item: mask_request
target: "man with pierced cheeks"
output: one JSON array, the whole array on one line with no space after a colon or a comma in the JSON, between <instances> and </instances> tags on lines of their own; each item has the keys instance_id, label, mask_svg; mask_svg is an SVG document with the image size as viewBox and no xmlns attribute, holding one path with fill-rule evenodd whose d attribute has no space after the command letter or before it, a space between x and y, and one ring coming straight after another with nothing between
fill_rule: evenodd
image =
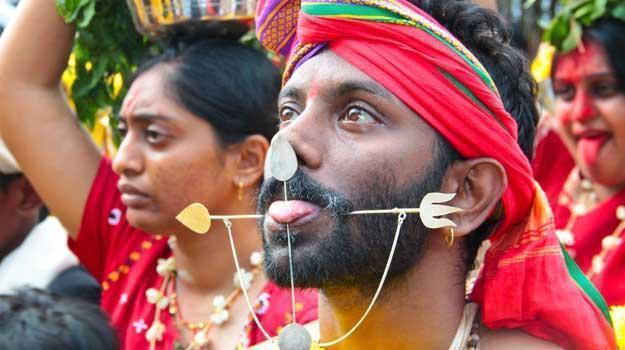
<instances>
[{"instance_id":1,"label":"man with pierced cheeks","mask_svg":"<svg viewBox=\"0 0 625 350\"><path fill-rule=\"evenodd\" d=\"M288 182L288 201L284 201L283 184L272 177L264 182L259 198L259 213L267 214L261 222L267 276L281 286L290 287L287 223L292 236L293 274L295 286L321 289L319 324L322 343L342 337L362 317L381 279L393 243L397 215L345 215L354 210L417 207L427 192L455 193L455 198L447 204L463 210L448 216L456 227L427 230L416 215L408 215L403 225L387 281L379 301L356 332L330 349L450 349L499 349L616 349L616 345L603 300L564 254L554 233L552 216L542 189L532 180L527 145L532 143L535 114L532 85L525 72L510 69L521 58L509 48L501 20L495 14L465 1L409 2L404 0L306 1L301 3L267 0L258 4L257 33L265 47L289 56L278 104L282 134L294 148L300 168ZM472 293L464 285L480 244L488 238L491 243ZM468 313L466 305L478 305L480 314L471 323L459 326ZM523 90L516 98L509 95L516 90ZM469 335L457 343L461 332ZM492 79L482 62L494 73ZM443 25L453 26L453 34Z\"/></svg>"}]
</instances>

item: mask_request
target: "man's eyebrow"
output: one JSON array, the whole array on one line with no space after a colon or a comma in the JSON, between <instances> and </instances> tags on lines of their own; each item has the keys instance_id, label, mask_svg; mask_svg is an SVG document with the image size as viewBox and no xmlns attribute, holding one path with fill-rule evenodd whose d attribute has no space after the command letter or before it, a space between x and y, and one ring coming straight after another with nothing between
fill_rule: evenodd
<instances>
[{"instance_id":1,"label":"man's eyebrow","mask_svg":"<svg viewBox=\"0 0 625 350\"><path fill-rule=\"evenodd\" d=\"M386 90L374 82L362 81L355 80L351 81L340 82L336 87L331 89L328 94L330 98L338 98L351 93L361 92L385 98L392 98L392 95ZM279 100L285 98L291 98L297 100L302 100L303 92L301 88L293 86L283 88L279 95Z\"/></svg>"},{"instance_id":2,"label":"man's eyebrow","mask_svg":"<svg viewBox=\"0 0 625 350\"><path fill-rule=\"evenodd\" d=\"M301 89L298 88L293 86L289 86L284 88L280 91L278 98L278 100L280 100L284 98L291 98L295 100L301 100L302 94L303 96Z\"/></svg>"},{"instance_id":3,"label":"man's eyebrow","mask_svg":"<svg viewBox=\"0 0 625 350\"><path fill-rule=\"evenodd\" d=\"M359 92L363 92L369 94L378 96L384 98L392 98L392 95L386 90L377 84L373 82L365 81L347 81L339 83L338 87L332 92L333 97L337 98L351 93Z\"/></svg>"}]
</instances>

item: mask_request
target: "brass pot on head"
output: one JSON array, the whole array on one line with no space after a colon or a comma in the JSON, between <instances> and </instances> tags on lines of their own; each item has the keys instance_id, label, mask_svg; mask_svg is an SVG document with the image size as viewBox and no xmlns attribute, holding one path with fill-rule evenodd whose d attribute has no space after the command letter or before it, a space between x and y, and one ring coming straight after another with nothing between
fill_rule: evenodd
<instances>
[{"instance_id":1,"label":"brass pot on head","mask_svg":"<svg viewBox=\"0 0 625 350\"><path fill-rule=\"evenodd\" d=\"M131 13L137 30L142 34L155 39L166 37L187 36L224 37L238 38L244 34L250 29L255 14L256 0L126 0Z\"/></svg>"}]
</instances>

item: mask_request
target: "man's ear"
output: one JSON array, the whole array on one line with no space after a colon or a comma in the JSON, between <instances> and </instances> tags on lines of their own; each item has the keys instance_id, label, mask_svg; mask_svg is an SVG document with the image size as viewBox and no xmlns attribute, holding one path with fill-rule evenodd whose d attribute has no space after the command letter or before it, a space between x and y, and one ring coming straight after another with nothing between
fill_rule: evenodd
<instances>
[{"instance_id":1,"label":"man's ear","mask_svg":"<svg viewBox=\"0 0 625 350\"><path fill-rule=\"evenodd\" d=\"M43 204L41 199L25 176L21 176L21 177L11 182L8 187L8 191L9 197L15 201L15 207L19 215L20 214L31 215L35 211L39 211Z\"/></svg>"},{"instance_id":2,"label":"man's ear","mask_svg":"<svg viewBox=\"0 0 625 350\"><path fill-rule=\"evenodd\" d=\"M448 204L463 210L447 217L457 225L454 229L454 236L459 237L469 234L486 221L495 209L507 187L507 175L501 163L491 158L475 158L467 160L454 162L447 170L441 186L441 192L448 193L456 193L455 198Z\"/></svg>"},{"instance_id":3,"label":"man's ear","mask_svg":"<svg viewBox=\"0 0 625 350\"><path fill-rule=\"evenodd\" d=\"M269 147L269 143L266 138L261 135L250 135L233 149L233 179L235 186L252 187L262 180L265 160Z\"/></svg>"}]
</instances>

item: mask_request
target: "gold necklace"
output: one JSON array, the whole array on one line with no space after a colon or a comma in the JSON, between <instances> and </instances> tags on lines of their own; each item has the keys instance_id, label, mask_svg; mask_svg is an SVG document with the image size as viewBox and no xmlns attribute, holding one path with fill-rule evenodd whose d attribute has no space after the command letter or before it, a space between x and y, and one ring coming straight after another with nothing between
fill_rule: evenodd
<instances>
[{"instance_id":1,"label":"gold necklace","mask_svg":"<svg viewBox=\"0 0 625 350\"><path fill-rule=\"evenodd\" d=\"M179 311L178 300L175 290L176 272L175 261L173 257L166 259L159 259L156 270L159 275L163 276L163 281L159 289L151 288L146 291L147 302L155 306L155 315L153 323L146 333L146 338L150 345L150 350L155 350L157 342L162 341L166 327L161 321L161 311L167 310L177 323L191 332L193 340L183 349L190 350L200 350L205 348L210 342L209 334L214 326L219 326L227 322L230 317L229 310L232 305L242 293L243 289L248 290L256 276L260 273L262 262L262 253L254 252L249 259L254 269L248 272L242 269L243 287L236 273L233 279L234 289L227 298L222 295L216 296L213 300L213 309L208 321L202 322L189 322L184 320ZM175 239L170 239L170 245L174 243Z\"/></svg>"}]
</instances>

